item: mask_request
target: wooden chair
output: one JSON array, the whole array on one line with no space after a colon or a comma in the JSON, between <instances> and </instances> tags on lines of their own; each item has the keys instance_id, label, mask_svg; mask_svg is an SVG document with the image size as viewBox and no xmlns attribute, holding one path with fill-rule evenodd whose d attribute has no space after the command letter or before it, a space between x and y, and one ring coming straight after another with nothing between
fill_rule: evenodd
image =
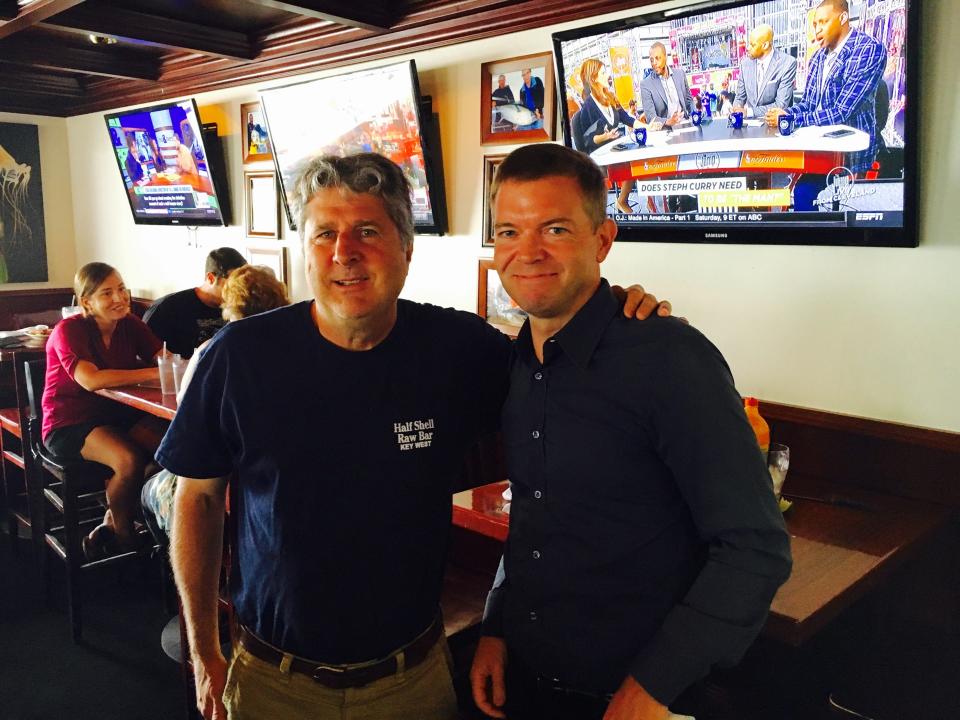
<instances>
[{"instance_id":1,"label":"wooden chair","mask_svg":"<svg viewBox=\"0 0 960 720\"><path fill-rule=\"evenodd\" d=\"M30 530L38 560L42 551L42 541L37 543L38 536L34 529L38 500L33 487L28 481L33 472L34 460L29 448L28 433L29 411L23 363L24 353L10 352L14 387L15 407L0 409L0 452L2 463L4 506L7 516L7 525L13 552L19 551L19 532L22 527ZM35 353L30 352L26 356L35 358Z\"/></svg>"},{"instance_id":2,"label":"wooden chair","mask_svg":"<svg viewBox=\"0 0 960 720\"><path fill-rule=\"evenodd\" d=\"M35 526L42 530L42 536L48 548L65 564L68 610L72 636L75 642L79 642L82 632L81 614L82 574L84 570L114 564L137 557L141 553L133 551L125 552L92 562L86 561L81 544L83 536L101 522L106 507L105 482L111 475L111 471L106 465L82 460L67 460L53 455L43 444L41 438L42 417L41 400L45 379L46 359L25 361L23 365L29 411L28 431L30 451L35 461L33 477L29 479L36 489L40 508ZM49 574L46 559L47 553L42 552L43 577L48 582Z\"/></svg>"}]
</instances>

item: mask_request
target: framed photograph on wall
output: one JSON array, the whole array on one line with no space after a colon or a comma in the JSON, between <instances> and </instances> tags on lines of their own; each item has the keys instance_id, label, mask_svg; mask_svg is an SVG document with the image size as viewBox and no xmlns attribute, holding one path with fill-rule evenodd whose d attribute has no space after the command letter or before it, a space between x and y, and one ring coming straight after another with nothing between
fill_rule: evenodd
<instances>
[{"instance_id":1,"label":"framed photograph on wall","mask_svg":"<svg viewBox=\"0 0 960 720\"><path fill-rule=\"evenodd\" d=\"M248 246L247 251L247 257L250 264L255 265L264 266L272 270L277 279L286 284L287 282L287 270L288 260L286 247L280 247L268 248L253 246Z\"/></svg>"},{"instance_id":2,"label":"framed photograph on wall","mask_svg":"<svg viewBox=\"0 0 960 720\"><path fill-rule=\"evenodd\" d=\"M527 143L555 139L555 108L556 104L553 74L553 56L548 52L489 62L481 64L481 112L480 119L482 144Z\"/></svg>"},{"instance_id":3,"label":"framed photograph on wall","mask_svg":"<svg viewBox=\"0 0 960 720\"><path fill-rule=\"evenodd\" d=\"M500 163L506 158L507 154L485 155L483 161L483 197L482 201L483 225L482 246L491 247L494 245L492 216L492 208L490 202L490 188L496 170Z\"/></svg>"},{"instance_id":4,"label":"framed photograph on wall","mask_svg":"<svg viewBox=\"0 0 960 720\"><path fill-rule=\"evenodd\" d=\"M277 190L276 175L274 171L244 172L245 223L246 235L250 237L269 239L278 239L280 224L280 205Z\"/></svg>"},{"instance_id":5,"label":"framed photograph on wall","mask_svg":"<svg viewBox=\"0 0 960 720\"><path fill-rule=\"evenodd\" d=\"M512 337L516 337L527 316L525 312L517 305L504 289L491 258L480 258L478 262L478 280L477 313L491 324Z\"/></svg>"},{"instance_id":6,"label":"framed photograph on wall","mask_svg":"<svg viewBox=\"0 0 960 720\"><path fill-rule=\"evenodd\" d=\"M273 157L266 122L262 110L260 101L241 104L241 126L242 132L243 160L244 164L263 161L272 161Z\"/></svg>"}]
</instances>

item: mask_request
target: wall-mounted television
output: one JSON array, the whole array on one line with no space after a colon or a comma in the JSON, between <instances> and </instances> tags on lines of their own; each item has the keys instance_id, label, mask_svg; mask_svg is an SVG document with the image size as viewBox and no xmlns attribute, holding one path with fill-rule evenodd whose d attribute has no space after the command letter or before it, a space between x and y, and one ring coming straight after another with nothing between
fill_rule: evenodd
<instances>
[{"instance_id":1,"label":"wall-mounted television","mask_svg":"<svg viewBox=\"0 0 960 720\"><path fill-rule=\"evenodd\" d=\"M135 223L158 225L227 225L230 221L230 210L225 181L226 175L222 150L215 123L201 124L194 99L188 99L140 109L108 114L104 117Z\"/></svg>"},{"instance_id":2,"label":"wall-mounted television","mask_svg":"<svg viewBox=\"0 0 960 720\"><path fill-rule=\"evenodd\" d=\"M886 246L917 246L917 152L919 3L914 0L849 0L847 11L815 0L719 0L553 33L565 144L587 153L605 170L609 181L607 214L619 223L619 239L636 241Z\"/></svg>"},{"instance_id":3,"label":"wall-mounted television","mask_svg":"<svg viewBox=\"0 0 960 720\"><path fill-rule=\"evenodd\" d=\"M411 184L415 229L420 234L443 234L447 228L442 162L436 118L427 99L421 97L414 60L261 91L260 96L290 225L294 227L295 219L291 217L288 197L293 177L307 159L324 154L344 155L364 151L377 152L393 160L404 172Z\"/></svg>"}]
</instances>

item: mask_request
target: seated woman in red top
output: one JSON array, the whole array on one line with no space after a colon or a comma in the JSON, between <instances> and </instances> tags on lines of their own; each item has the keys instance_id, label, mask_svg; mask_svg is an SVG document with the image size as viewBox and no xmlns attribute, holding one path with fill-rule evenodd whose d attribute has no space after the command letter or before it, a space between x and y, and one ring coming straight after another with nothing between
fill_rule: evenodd
<instances>
[{"instance_id":1,"label":"seated woman in red top","mask_svg":"<svg viewBox=\"0 0 960 720\"><path fill-rule=\"evenodd\" d=\"M115 540L120 550L135 546L134 524L145 467L163 434L162 421L96 394L96 390L159 379L158 368L153 361L162 349L162 344L144 323L130 312L130 296L118 271L104 263L94 262L82 266L75 276L75 292L83 312L63 320L54 327L46 346L47 366L42 404L43 414L42 438L47 448L60 458L96 461L110 467L114 473L106 482L108 506L103 522L83 540L84 552L90 560L106 556Z\"/></svg>"}]
</instances>

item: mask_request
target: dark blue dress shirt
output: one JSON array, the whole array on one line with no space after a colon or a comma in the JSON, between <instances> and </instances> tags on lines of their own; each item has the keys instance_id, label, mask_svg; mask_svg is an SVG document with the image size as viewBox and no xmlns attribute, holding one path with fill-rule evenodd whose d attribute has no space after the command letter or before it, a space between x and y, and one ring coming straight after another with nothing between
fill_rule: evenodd
<instances>
[{"instance_id":1,"label":"dark blue dress shirt","mask_svg":"<svg viewBox=\"0 0 960 720\"><path fill-rule=\"evenodd\" d=\"M674 319L652 318L642 322L625 319L605 280L591 299L561 331L545 343L542 365L534 354L528 324L518 338L502 425L513 496L510 532L500 573L488 600L484 632L505 637L509 648L537 673L582 690L603 694L615 691L629 672L658 701L667 704L716 664L735 664L762 628L772 597L790 572L789 541L764 462L727 366L719 351L698 331Z\"/></svg>"}]
</instances>

